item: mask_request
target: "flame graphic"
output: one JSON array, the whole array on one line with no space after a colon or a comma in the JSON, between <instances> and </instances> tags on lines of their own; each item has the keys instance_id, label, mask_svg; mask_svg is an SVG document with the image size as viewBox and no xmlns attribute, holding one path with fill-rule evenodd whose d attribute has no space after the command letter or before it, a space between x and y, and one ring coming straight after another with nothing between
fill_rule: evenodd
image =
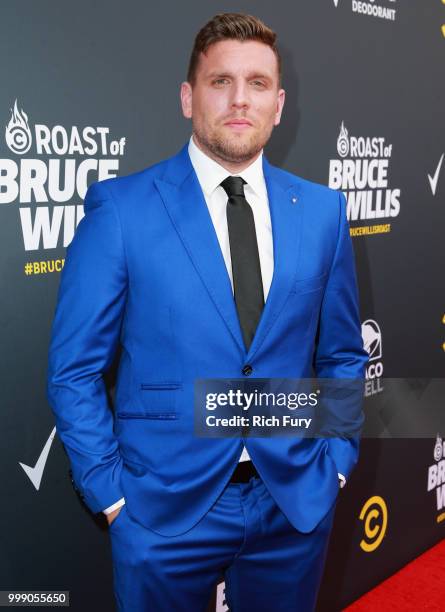
<instances>
[{"instance_id":1,"label":"flame graphic","mask_svg":"<svg viewBox=\"0 0 445 612\"><path fill-rule=\"evenodd\" d=\"M337 146L338 154L342 157L346 157L349 151L348 131L345 127L343 121L342 121L339 135L337 141Z\"/></svg>"},{"instance_id":2,"label":"flame graphic","mask_svg":"<svg viewBox=\"0 0 445 612\"><path fill-rule=\"evenodd\" d=\"M28 123L28 117L24 111L18 108L16 99L14 104L14 108L11 111L11 117L9 122L6 127L5 134L6 143L12 152L18 154L24 154L30 149L32 141L31 132Z\"/></svg>"},{"instance_id":3,"label":"flame graphic","mask_svg":"<svg viewBox=\"0 0 445 612\"><path fill-rule=\"evenodd\" d=\"M442 439L439 434L437 434L436 439L434 450L434 458L437 462L438 461L442 458L443 454L443 446Z\"/></svg>"}]
</instances>

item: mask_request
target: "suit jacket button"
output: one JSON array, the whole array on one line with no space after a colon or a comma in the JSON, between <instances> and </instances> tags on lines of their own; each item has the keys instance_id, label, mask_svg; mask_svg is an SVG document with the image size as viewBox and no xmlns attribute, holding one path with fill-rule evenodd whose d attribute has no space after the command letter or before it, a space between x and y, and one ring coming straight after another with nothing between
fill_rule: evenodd
<instances>
[{"instance_id":1,"label":"suit jacket button","mask_svg":"<svg viewBox=\"0 0 445 612\"><path fill-rule=\"evenodd\" d=\"M252 374L253 370L252 366L248 364L246 364L242 369L242 374L246 376L250 376Z\"/></svg>"}]
</instances>

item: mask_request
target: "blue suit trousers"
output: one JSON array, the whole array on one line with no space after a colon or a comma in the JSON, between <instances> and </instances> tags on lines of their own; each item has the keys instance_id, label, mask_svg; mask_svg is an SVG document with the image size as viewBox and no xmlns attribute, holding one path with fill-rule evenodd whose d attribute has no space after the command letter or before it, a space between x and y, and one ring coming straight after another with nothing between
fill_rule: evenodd
<instances>
[{"instance_id":1,"label":"blue suit trousers","mask_svg":"<svg viewBox=\"0 0 445 612\"><path fill-rule=\"evenodd\" d=\"M183 534L172 536L162 536L140 524L129 513L125 504L109 529L112 550L114 591L119 612L206 612L214 588L221 576L225 577L225 597L231 612L309 612L314 609L323 571L336 505L336 500L323 518L311 532L303 533L294 528L276 504L261 479L255 477L245 484L228 484L213 506L197 524Z\"/></svg>"}]
</instances>

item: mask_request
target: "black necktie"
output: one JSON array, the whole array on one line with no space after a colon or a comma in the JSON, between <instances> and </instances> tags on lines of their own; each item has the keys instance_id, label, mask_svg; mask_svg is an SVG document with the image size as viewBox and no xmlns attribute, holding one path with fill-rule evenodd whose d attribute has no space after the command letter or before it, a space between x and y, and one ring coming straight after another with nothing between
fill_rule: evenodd
<instances>
[{"instance_id":1,"label":"black necktie","mask_svg":"<svg viewBox=\"0 0 445 612\"><path fill-rule=\"evenodd\" d=\"M221 184L228 196L228 201L226 210L229 236L235 302L246 348L248 350L251 343L264 306L264 298L260 264L253 212L244 195L244 186L245 182L241 177L229 176Z\"/></svg>"}]
</instances>

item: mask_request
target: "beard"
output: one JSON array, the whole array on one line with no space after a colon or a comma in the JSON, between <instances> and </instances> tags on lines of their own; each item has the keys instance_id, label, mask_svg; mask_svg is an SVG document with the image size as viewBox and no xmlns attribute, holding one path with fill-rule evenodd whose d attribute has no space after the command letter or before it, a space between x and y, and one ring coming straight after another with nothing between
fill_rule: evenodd
<instances>
[{"instance_id":1,"label":"beard","mask_svg":"<svg viewBox=\"0 0 445 612\"><path fill-rule=\"evenodd\" d=\"M193 124L193 132L200 144L210 153L212 157L231 163L241 163L246 162L255 157L264 147L270 138L274 126L260 132L256 132L247 138L241 134L239 136L235 134L231 137L226 136L217 130L206 130L199 125Z\"/></svg>"}]
</instances>

